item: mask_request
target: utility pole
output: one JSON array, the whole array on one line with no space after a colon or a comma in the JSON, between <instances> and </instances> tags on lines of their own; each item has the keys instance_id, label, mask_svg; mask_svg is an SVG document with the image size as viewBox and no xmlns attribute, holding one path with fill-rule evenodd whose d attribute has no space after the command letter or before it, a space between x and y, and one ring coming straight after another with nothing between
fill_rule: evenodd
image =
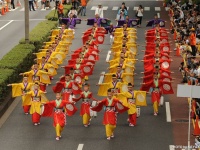
<instances>
[{"instance_id":1,"label":"utility pole","mask_svg":"<svg viewBox=\"0 0 200 150\"><path fill-rule=\"evenodd\" d=\"M29 0L24 0L24 6L25 10L24 13L25 11L24 17L25 15L25 43L29 43Z\"/></svg>"}]
</instances>

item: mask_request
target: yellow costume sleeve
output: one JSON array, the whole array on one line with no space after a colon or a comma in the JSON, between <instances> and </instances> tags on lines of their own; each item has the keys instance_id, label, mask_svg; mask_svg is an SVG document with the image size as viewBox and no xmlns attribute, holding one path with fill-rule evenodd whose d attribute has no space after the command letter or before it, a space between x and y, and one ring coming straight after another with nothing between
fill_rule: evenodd
<instances>
[{"instance_id":1,"label":"yellow costume sleeve","mask_svg":"<svg viewBox=\"0 0 200 150\"><path fill-rule=\"evenodd\" d=\"M15 97L22 96L22 88L20 84L20 83L16 84L12 84L12 97Z\"/></svg>"},{"instance_id":2,"label":"yellow costume sleeve","mask_svg":"<svg viewBox=\"0 0 200 150\"><path fill-rule=\"evenodd\" d=\"M119 32L121 31L118 32L114 32L114 36L123 36L123 32Z\"/></svg>"},{"instance_id":3,"label":"yellow costume sleeve","mask_svg":"<svg viewBox=\"0 0 200 150\"><path fill-rule=\"evenodd\" d=\"M46 56L46 52L38 52L40 53L36 53L36 56L38 59Z\"/></svg>"},{"instance_id":4,"label":"yellow costume sleeve","mask_svg":"<svg viewBox=\"0 0 200 150\"><path fill-rule=\"evenodd\" d=\"M127 64L126 64L124 65L123 66L124 72L127 73L133 73L134 72L134 68L136 67L132 66L131 66Z\"/></svg>"},{"instance_id":5,"label":"yellow costume sleeve","mask_svg":"<svg viewBox=\"0 0 200 150\"><path fill-rule=\"evenodd\" d=\"M127 44L127 47L129 50L130 51L133 53L137 54L138 50L137 45L133 44Z\"/></svg>"},{"instance_id":6,"label":"yellow costume sleeve","mask_svg":"<svg viewBox=\"0 0 200 150\"><path fill-rule=\"evenodd\" d=\"M119 58L115 59L109 61L109 66L112 66L119 63Z\"/></svg>"},{"instance_id":7,"label":"yellow costume sleeve","mask_svg":"<svg viewBox=\"0 0 200 150\"><path fill-rule=\"evenodd\" d=\"M31 105L31 104L32 99L33 91L29 91L31 92L27 92L24 97L24 100L23 105Z\"/></svg>"},{"instance_id":8,"label":"yellow costume sleeve","mask_svg":"<svg viewBox=\"0 0 200 150\"><path fill-rule=\"evenodd\" d=\"M57 61L58 59L54 57L49 57L51 58L47 61L50 62L54 67L55 68L57 69L58 67Z\"/></svg>"},{"instance_id":9,"label":"yellow costume sleeve","mask_svg":"<svg viewBox=\"0 0 200 150\"><path fill-rule=\"evenodd\" d=\"M45 92L39 91L41 96L41 103L45 104L45 103L49 102L49 101L44 93Z\"/></svg>"},{"instance_id":10,"label":"yellow costume sleeve","mask_svg":"<svg viewBox=\"0 0 200 150\"><path fill-rule=\"evenodd\" d=\"M120 43L123 39L123 35L119 36L115 36L114 39L115 42Z\"/></svg>"},{"instance_id":11,"label":"yellow costume sleeve","mask_svg":"<svg viewBox=\"0 0 200 150\"><path fill-rule=\"evenodd\" d=\"M57 73L57 72L53 65L49 64L48 63L47 70L48 68L48 73L52 74L51 75L51 76L55 76Z\"/></svg>"},{"instance_id":12,"label":"yellow costume sleeve","mask_svg":"<svg viewBox=\"0 0 200 150\"><path fill-rule=\"evenodd\" d=\"M43 63L42 62L42 58L37 58L37 64Z\"/></svg>"},{"instance_id":13,"label":"yellow costume sleeve","mask_svg":"<svg viewBox=\"0 0 200 150\"><path fill-rule=\"evenodd\" d=\"M53 52L52 54L52 58L53 57L57 58L57 62L55 63L59 64L63 64L62 63L66 56L63 52Z\"/></svg>"},{"instance_id":14,"label":"yellow costume sleeve","mask_svg":"<svg viewBox=\"0 0 200 150\"><path fill-rule=\"evenodd\" d=\"M74 38L70 35L63 35L62 37L62 41L67 41L65 42L71 43L73 39Z\"/></svg>"},{"instance_id":15,"label":"yellow costume sleeve","mask_svg":"<svg viewBox=\"0 0 200 150\"><path fill-rule=\"evenodd\" d=\"M50 77L49 78L49 73L41 70L38 71L39 74L38 74L40 77L40 82L46 84L51 84Z\"/></svg>"},{"instance_id":16,"label":"yellow costume sleeve","mask_svg":"<svg viewBox=\"0 0 200 150\"><path fill-rule=\"evenodd\" d=\"M113 83L103 83L99 85L98 94L100 96L107 96L107 90L113 86L111 84Z\"/></svg>"},{"instance_id":17,"label":"yellow costume sleeve","mask_svg":"<svg viewBox=\"0 0 200 150\"><path fill-rule=\"evenodd\" d=\"M124 106L128 107L127 98L126 93L117 93L116 96L117 99L121 100L121 102L122 102Z\"/></svg>"},{"instance_id":18,"label":"yellow costume sleeve","mask_svg":"<svg viewBox=\"0 0 200 150\"><path fill-rule=\"evenodd\" d=\"M121 52L121 46L113 46L111 49L112 52Z\"/></svg>"},{"instance_id":19,"label":"yellow costume sleeve","mask_svg":"<svg viewBox=\"0 0 200 150\"><path fill-rule=\"evenodd\" d=\"M136 91L135 89L134 94L135 101L137 106L147 106L146 97L146 91Z\"/></svg>"},{"instance_id":20,"label":"yellow costume sleeve","mask_svg":"<svg viewBox=\"0 0 200 150\"><path fill-rule=\"evenodd\" d=\"M60 29L56 29L52 30L52 31L51 35L54 36L59 35Z\"/></svg>"},{"instance_id":21,"label":"yellow costume sleeve","mask_svg":"<svg viewBox=\"0 0 200 150\"><path fill-rule=\"evenodd\" d=\"M115 73L106 73L104 76L104 83L111 82L112 80L112 75Z\"/></svg>"},{"instance_id":22,"label":"yellow costume sleeve","mask_svg":"<svg viewBox=\"0 0 200 150\"><path fill-rule=\"evenodd\" d=\"M120 43L116 43L112 45L111 50L113 52L120 52L122 47Z\"/></svg>"},{"instance_id":23,"label":"yellow costume sleeve","mask_svg":"<svg viewBox=\"0 0 200 150\"><path fill-rule=\"evenodd\" d=\"M33 73L34 75L33 70L32 70L24 73L23 74L23 75L27 75L28 77L28 82L32 83L33 81Z\"/></svg>"},{"instance_id":24,"label":"yellow costume sleeve","mask_svg":"<svg viewBox=\"0 0 200 150\"><path fill-rule=\"evenodd\" d=\"M134 74L132 73L122 73L122 79L124 82L131 83L133 84L134 82Z\"/></svg>"},{"instance_id":25,"label":"yellow costume sleeve","mask_svg":"<svg viewBox=\"0 0 200 150\"><path fill-rule=\"evenodd\" d=\"M109 67L109 73L111 73L115 74L117 72L117 68L118 64L114 64L114 65Z\"/></svg>"},{"instance_id":26,"label":"yellow costume sleeve","mask_svg":"<svg viewBox=\"0 0 200 150\"><path fill-rule=\"evenodd\" d=\"M113 59L116 59L120 57L120 53L122 52L115 52L114 56L113 54Z\"/></svg>"}]
</instances>

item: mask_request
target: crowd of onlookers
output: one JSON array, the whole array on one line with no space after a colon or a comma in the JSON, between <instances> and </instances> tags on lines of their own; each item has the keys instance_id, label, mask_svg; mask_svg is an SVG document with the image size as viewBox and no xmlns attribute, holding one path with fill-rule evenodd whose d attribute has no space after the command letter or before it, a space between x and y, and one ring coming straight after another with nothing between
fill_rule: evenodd
<instances>
[{"instance_id":1,"label":"crowd of onlookers","mask_svg":"<svg viewBox=\"0 0 200 150\"><path fill-rule=\"evenodd\" d=\"M73 6L77 8L78 7L80 6L80 0L39 0L41 1L37 0L28 0L29 2L29 7L30 11L32 10L34 11L38 9L46 10L47 9L55 7L56 3L56 1L59 1L63 3L61 4L67 4L72 3ZM8 7L8 9L15 9L17 4L17 6L21 6L21 4L22 0L0 0L0 7Z\"/></svg>"},{"instance_id":2,"label":"crowd of onlookers","mask_svg":"<svg viewBox=\"0 0 200 150\"><path fill-rule=\"evenodd\" d=\"M180 64L179 70L182 72L183 78L183 83L187 83L193 85L200 85L200 62L198 58L200 57L200 8L200 4L196 4L194 3L190 0L186 3L182 4L182 3L177 1L171 0L172 1L168 4L170 20L171 32L174 36L173 37L175 41L176 47L174 50L176 50L176 54L182 56L183 60Z\"/></svg>"}]
</instances>

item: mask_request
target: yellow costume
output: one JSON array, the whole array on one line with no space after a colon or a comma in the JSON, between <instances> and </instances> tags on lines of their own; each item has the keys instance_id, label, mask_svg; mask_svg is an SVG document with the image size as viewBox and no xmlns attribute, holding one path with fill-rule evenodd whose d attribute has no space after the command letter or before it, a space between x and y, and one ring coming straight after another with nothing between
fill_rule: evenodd
<instances>
[{"instance_id":1,"label":"yellow costume","mask_svg":"<svg viewBox=\"0 0 200 150\"><path fill-rule=\"evenodd\" d=\"M31 105L30 112L30 114L32 114L36 112L36 113L40 114L41 112L41 104L46 104L44 103L48 102L48 100L44 94L44 92L40 90L38 90L37 94L35 91L31 90L31 91L26 93L27 98L25 99L24 104L27 105Z\"/></svg>"},{"instance_id":2,"label":"yellow costume","mask_svg":"<svg viewBox=\"0 0 200 150\"><path fill-rule=\"evenodd\" d=\"M34 83L30 83L26 82L28 83L21 83L11 84L12 86L12 97L15 97L22 96L22 106L26 105L24 103L24 102L27 97L26 95L23 95L28 92L32 89Z\"/></svg>"},{"instance_id":3,"label":"yellow costume","mask_svg":"<svg viewBox=\"0 0 200 150\"><path fill-rule=\"evenodd\" d=\"M33 83L35 79L35 77L38 77L36 76L40 77L40 82L47 84L50 84L51 82L49 77L49 73L41 70L34 70L33 68L33 70L23 73L23 75L27 75L28 77L28 82Z\"/></svg>"},{"instance_id":4,"label":"yellow costume","mask_svg":"<svg viewBox=\"0 0 200 150\"><path fill-rule=\"evenodd\" d=\"M101 96L107 96L107 90L111 88L111 89L115 90L115 92L119 91L121 87L122 83L123 82L114 82L116 83L112 82L107 82L109 83L103 83L99 85L98 95Z\"/></svg>"}]
</instances>

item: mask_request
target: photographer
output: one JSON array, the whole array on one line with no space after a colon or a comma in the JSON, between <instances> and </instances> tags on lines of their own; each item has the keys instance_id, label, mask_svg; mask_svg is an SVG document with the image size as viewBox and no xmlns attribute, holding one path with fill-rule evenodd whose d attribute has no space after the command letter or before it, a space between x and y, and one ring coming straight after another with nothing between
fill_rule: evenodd
<instances>
[{"instance_id":1,"label":"photographer","mask_svg":"<svg viewBox=\"0 0 200 150\"><path fill-rule=\"evenodd\" d=\"M123 17L125 19L128 14L127 10L126 10L124 5L122 5L121 10L120 8L117 15ZM122 19L121 18L121 20L122 20Z\"/></svg>"}]
</instances>

